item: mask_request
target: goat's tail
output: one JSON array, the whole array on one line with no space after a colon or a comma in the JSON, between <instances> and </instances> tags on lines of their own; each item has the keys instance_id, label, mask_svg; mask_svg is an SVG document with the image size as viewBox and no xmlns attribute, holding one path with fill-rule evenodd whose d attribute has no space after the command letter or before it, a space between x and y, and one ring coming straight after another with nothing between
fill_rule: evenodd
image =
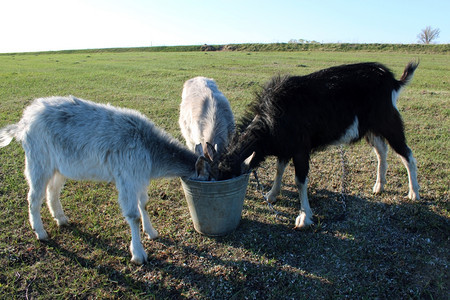
<instances>
[{"instance_id":1,"label":"goat's tail","mask_svg":"<svg viewBox=\"0 0 450 300\"><path fill-rule=\"evenodd\" d=\"M9 125L1 129L0 130L0 148L7 146L12 140L16 135L19 129L19 126L16 124L12 124L14 125Z\"/></svg>"},{"instance_id":2,"label":"goat's tail","mask_svg":"<svg viewBox=\"0 0 450 300\"><path fill-rule=\"evenodd\" d=\"M408 84L412 79L415 71L419 64L419 62L418 62L412 61L414 62L409 62L406 66L402 75L399 82L400 83L400 87L402 87Z\"/></svg>"}]
</instances>

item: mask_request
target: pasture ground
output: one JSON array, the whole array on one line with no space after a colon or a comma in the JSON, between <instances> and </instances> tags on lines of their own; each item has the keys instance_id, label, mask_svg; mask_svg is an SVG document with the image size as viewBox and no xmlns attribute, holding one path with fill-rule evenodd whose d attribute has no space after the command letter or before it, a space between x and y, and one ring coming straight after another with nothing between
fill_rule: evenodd
<instances>
[{"instance_id":1,"label":"pasture ground","mask_svg":"<svg viewBox=\"0 0 450 300\"><path fill-rule=\"evenodd\" d=\"M67 181L61 200L72 226L59 229L44 206L43 211L44 224L51 238L47 243L38 242L29 225L26 198L28 188L23 175L24 161L22 146L15 142L0 151L0 299L102 298L139 299L143 298L238 299L311 299L332 298L447 299L450 291L449 276L450 223L449 202L450 104L450 59L448 54L417 54L405 52L304 52L122 52L88 52L0 55L0 127L19 121L23 110L34 98L55 95L69 95L139 110L177 138L182 139L177 123L182 87L185 80L200 75L214 78L230 101L237 120L260 86L273 75L286 73L302 75L324 68L345 63L376 61L386 64L399 77L408 61L420 58L420 65L411 84L401 94L398 106L404 120L408 142L417 160L421 197L420 202L406 199L408 188L406 171L394 153L390 150L386 192L375 196L371 192L376 176L376 159L370 147L363 142L344 148L347 161L347 192L345 202L340 201L341 165L339 149L333 147L312 156L310 176L309 195L316 225L306 231L293 231L293 224L299 209L291 166L286 172L281 194L275 208L289 217L279 220L262 200L251 178L240 225L234 233L220 238L205 237L194 231L179 179L166 179L151 182L149 186L150 201L147 208L161 237L154 241L142 240L150 258L148 264L138 267L130 263L130 232L116 201L117 193L113 184ZM263 184L269 188L274 172L274 159L269 159L258 171Z\"/></svg>"}]
</instances>

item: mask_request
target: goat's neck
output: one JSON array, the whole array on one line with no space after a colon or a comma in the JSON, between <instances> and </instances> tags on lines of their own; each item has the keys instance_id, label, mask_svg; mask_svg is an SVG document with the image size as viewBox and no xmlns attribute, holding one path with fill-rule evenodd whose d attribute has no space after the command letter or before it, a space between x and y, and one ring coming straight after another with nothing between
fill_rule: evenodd
<instances>
[{"instance_id":1,"label":"goat's neck","mask_svg":"<svg viewBox=\"0 0 450 300\"><path fill-rule=\"evenodd\" d=\"M236 142L229 150L225 157L224 162L225 163L221 166L225 169L229 169L234 175L238 175L245 160L251 156L255 152L256 156L251 160L250 168L256 167L264 158L260 144L261 139L257 131L253 130L245 130L239 137Z\"/></svg>"},{"instance_id":2,"label":"goat's neck","mask_svg":"<svg viewBox=\"0 0 450 300\"><path fill-rule=\"evenodd\" d=\"M154 158L154 165L157 166L157 173L155 177L192 177L195 173L195 164L198 157L192 152L178 144L169 144L171 145L166 145L165 149L161 149L161 151L165 151L163 155L159 154L155 160Z\"/></svg>"}]
</instances>

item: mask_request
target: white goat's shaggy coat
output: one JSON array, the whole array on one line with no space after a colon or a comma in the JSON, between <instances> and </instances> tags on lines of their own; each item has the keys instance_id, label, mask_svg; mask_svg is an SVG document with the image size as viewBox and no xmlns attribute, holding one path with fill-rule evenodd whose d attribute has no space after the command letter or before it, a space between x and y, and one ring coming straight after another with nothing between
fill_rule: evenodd
<instances>
[{"instance_id":1,"label":"white goat's shaggy coat","mask_svg":"<svg viewBox=\"0 0 450 300\"><path fill-rule=\"evenodd\" d=\"M47 240L48 236L41 219L40 210L45 194L47 194L47 204L52 215L56 220L58 225L68 224L68 220L63 211L59 198L60 192L66 178L81 180L95 180L115 182L119 195L119 201L123 214L130 226L132 238L130 248L133 263L142 264L148 259L140 240L139 220L141 217L143 230L151 240L159 235L153 227L145 208L148 198L147 189L150 179L161 177L193 177L199 179L207 179L209 175L203 173L198 175L195 168L206 162L205 157L198 157L156 126L149 120L137 111L100 104L71 97L38 98L24 110L22 119L16 124L0 129L0 147L7 146L14 137L22 143L25 154L25 173L30 189L28 194L30 223L39 240Z\"/></svg>"},{"instance_id":2,"label":"white goat's shaggy coat","mask_svg":"<svg viewBox=\"0 0 450 300\"><path fill-rule=\"evenodd\" d=\"M224 151L234 133L235 127L235 120L229 103L226 97L219 90L214 80L209 78L201 77L195 77L185 82L182 94L182 101L180 107L180 111L179 124L184 138L188 147L193 150L196 144L201 144L206 154L207 152L207 142L214 146L219 154Z\"/></svg>"}]
</instances>

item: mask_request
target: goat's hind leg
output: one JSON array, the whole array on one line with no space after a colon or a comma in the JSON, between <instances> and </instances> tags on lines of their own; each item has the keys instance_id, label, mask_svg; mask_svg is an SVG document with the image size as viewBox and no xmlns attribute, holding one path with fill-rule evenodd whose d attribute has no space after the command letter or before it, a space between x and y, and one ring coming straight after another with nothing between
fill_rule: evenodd
<instances>
[{"instance_id":1,"label":"goat's hind leg","mask_svg":"<svg viewBox=\"0 0 450 300\"><path fill-rule=\"evenodd\" d=\"M59 226L64 226L69 224L68 219L64 213L60 200L60 193L65 181L65 177L58 172L55 173L49 182L47 186L47 204L49 208L51 214L56 221Z\"/></svg>"},{"instance_id":2,"label":"goat's hind leg","mask_svg":"<svg viewBox=\"0 0 450 300\"><path fill-rule=\"evenodd\" d=\"M417 171L416 162L412 154L411 149L407 146L400 114L396 113L390 121L390 124L384 130L383 135L393 149L400 157L404 165L407 170L409 183L409 191L408 198L415 200L420 200L419 191L419 187L417 179Z\"/></svg>"},{"instance_id":3,"label":"goat's hind leg","mask_svg":"<svg viewBox=\"0 0 450 300\"><path fill-rule=\"evenodd\" d=\"M382 137L370 133L366 135L366 140L373 148L378 160L377 173L377 177L375 185L373 187L373 193L378 194L384 191L384 185L386 184L387 162L387 158L388 148L386 143Z\"/></svg>"},{"instance_id":4,"label":"goat's hind leg","mask_svg":"<svg viewBox=\"0 0 450 300\"><path fill-rule=\"evenodd\" d=\"M267 199L269 203L275 203L277 197L280 193L281 189L282 177L286 167L287 167L289 161L278 158L277 161L277 169L273 185L271 189L267 194Z\"/></svg>"},{"instance_id":5,"label":"goat's hind leg","mask_svg":"<svg viewBox=\"0 0 450 300\"><path fill-rule=\"evenodd\" d=\"M146 189L145 191L141 192L141 194L139 198L139 209L142 221L142 224L143 230L147 235L149 239L156 239L159 235L152 225L147 211L145 206L148 200L148 197Z\"/></svg>"},{"instance_id":6,"label":"goat's hind leg","mask_svg":"<svg viewBox=\"0 0 450 300\"><path fill-rule=\"evenodd\" d=\"M420 199L419 192L419 186L417 178L417 170L416 161L412 154L412 152L409 147L406 146L406 151L402 154L398 153L406 169L407 169L409 185L409 189L408 198L412 200L418 200Z\"/></svg>"},{"instance_id":7,"label":"goat's hind leg","mask_svg":"<svg viewBox=\"0 0 450 300\"><path fill-rule=\"evenodd\" d=\"M45 194L45 190L49 179L52 175L46 176L44 171L39 166L35 165L34 166L30 159L26 159L25 170L25 176L28 182L29 186L28 198L29 212L29 220L30 224L38 239L43 241L48 240L48 235L44 228L40 212L44 198Z\"/></svg>"},{"instance_id":8,"label":"goat's hind leg","mask_svg":"<svg viewBox=\"0 0 450 300\"><path fill-rule=\"evenodd\" d=\"M420 200L419 189L419 187L417 179L417 170L416 161L412 154L412 152L410 152L409 156L406 157L400 156L404 165L406 168L408 173L409 185L409 189L408 198L412 200Z\"/></svg>"}]
</instances>

